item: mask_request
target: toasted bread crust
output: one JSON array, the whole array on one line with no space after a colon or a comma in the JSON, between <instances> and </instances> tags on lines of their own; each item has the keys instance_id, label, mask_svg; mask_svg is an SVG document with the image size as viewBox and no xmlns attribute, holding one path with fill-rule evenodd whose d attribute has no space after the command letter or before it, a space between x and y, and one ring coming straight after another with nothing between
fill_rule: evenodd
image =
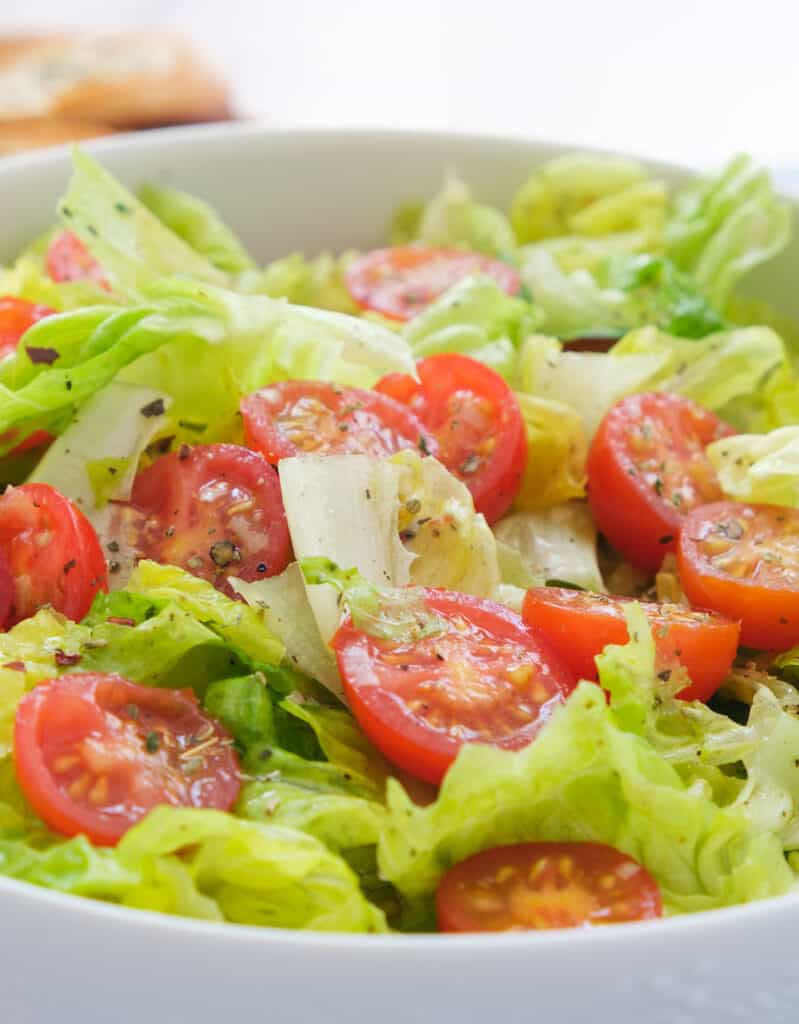
<instances>
[{"instance_id":1,"label":"toasted bread crust","mask_svg":"<svg viewBox=\"0 0 799 1024\"><path fill-rule=\"evenodd\" d=\"M41 119L19 119L11 121L0 121L0 156L22 151L94 138L112 134L115 130L106 125L45 118Z\"/></svg>"},{"instance_id":2,"label":"toasted bread crust","mask_svg":"<svg viewBox=\"0 0 799 1024\"><path fill-rule=\"evenodd\" d=\"M128 129L227 119L231 116L227 87L213 69L181 38L161 33L121 33L101 36L20 36L0 40L0 120L51 118L103 124Z\"/></svg>"}]
</instances>

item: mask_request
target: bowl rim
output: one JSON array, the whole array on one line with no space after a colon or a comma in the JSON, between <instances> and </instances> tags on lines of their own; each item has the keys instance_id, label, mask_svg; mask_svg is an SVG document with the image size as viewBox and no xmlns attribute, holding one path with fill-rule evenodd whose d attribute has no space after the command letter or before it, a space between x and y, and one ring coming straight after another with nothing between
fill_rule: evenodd
<instances>
[{"instance_id":1,"label":"bowl rim","mask_svg":"<svg viewBox=\"0 0 799 1024\"><path fill-rule=\"evenodd\" d=\"M518 933L469 934L324 932L203 920L136 908L47 888L10 877L0 876L0 906L5 898L29 901L45 912L87 919L99 925L105 922L131 929L156 929L175 938L265 946L302 947L321 951L344 949L379 958L397 953L459 957L476 953L498 955L531 947L555 949L565 946L587 950L633 942L676 942L688 932L727 933L738 927L742 934L759 919L789 916L799 922L799 881L785 894L746 903L608 928L561 929ZM231 140L270 140L362 145L369 143L396 142L508 147L514 149L527 148L556 155L576 151L638 160L656 174L663 173L675 181L698 172L688 164L652 159L629 151L580 144L573 141L498 133L449 130L345 126L273 125L253 121L150 129L143 133L128 132L84 142L79 147L100 158L139 149L151 151L176 146L213 146ZM63 145L9 155L0 160L0 183L17 179L27 171L43 170L62 164L67 170L71 145ZM782 193L781 198L799 209L798 199Z\"/></svg>"}]
</instances>

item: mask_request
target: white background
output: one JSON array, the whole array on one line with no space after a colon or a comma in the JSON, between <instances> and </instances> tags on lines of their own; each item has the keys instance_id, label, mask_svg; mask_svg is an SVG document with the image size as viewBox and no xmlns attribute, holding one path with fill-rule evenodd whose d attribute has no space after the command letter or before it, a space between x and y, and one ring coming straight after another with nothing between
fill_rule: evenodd
<instances>
[{"instance_id":1,"label":"white background","mask_svg":"<svg viewBox=\"0 0 799 1024\"><path fill-rule=\"evenodd\" d=\"M744 148L777 165L799 164L799 0L519 0L362 0L356 4L340 0L70 0L0 0L0 30L166 26L189 33L230 77L239 113L280 124L412 126L520 134L602 145L703 165Z\"/></svg>"}]
</instances>

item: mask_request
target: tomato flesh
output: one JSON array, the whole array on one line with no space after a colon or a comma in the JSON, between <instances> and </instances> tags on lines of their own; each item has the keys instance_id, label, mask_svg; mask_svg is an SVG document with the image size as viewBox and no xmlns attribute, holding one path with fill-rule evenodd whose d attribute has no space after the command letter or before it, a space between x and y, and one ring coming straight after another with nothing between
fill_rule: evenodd
<instances>
[{"instance_id":1,"label":"tomato flesh","mask_svg":"<svg viewBox=\"0 0 799 1024\"><path fill-rule=\"evenodd\" d=\"M54 237L48 248L46 260L47 271L52 280L58 283L85 280L92 280L108 290L109 286L102 269L81 240L72 231L62 231Z\"/></svg>"},{"instance_id":2,"label":"tomato flesh","mask_svg":"<svg viewBox=\"0 0 799 1024\"><path fill-rule=\"evenodd\" d=\"M505 607L463 594L431 590L425 592L427 608L446 624L446 630L403 642L377 638L357 629L348 617L331 640L349 703L364 732L389 760L416 778L438 784L464 743L478 742L515 750L530 743L554 709L574 687L577 679L542 639L530 633L519 617Z\"/></svg>"},{"instance_id":3,"label":"tomato flesh","mask_svg":"<svg viewBox=\"0 0 799 1024\"><path fill-rule=\"evenodd\" d=\"M0 550L0 630L5 628L10 615L13 603L14 589L14 581L8 561L5 555Z\"/></svg>"},{"instance_id":4,"label":"tomato flesh","mask_svg":"<svg viewBox=\"0 0 799 1024\"><path fill-rule=\"evenodd\" d=\"M202 713L191 690L175 691L142 686L115 675L76 674L41 683L23 698L15 715L14 754L18 781L31 805L51 829L68 837L83 833L95 844L114 845L128 829L158 805L231 809L240 789L239 767L230 737L221 725Z\"/></svg>"},{"instance_id":5,"label":"tomato flesh","mask_svg":"<svg viewBox=\"0 0 799 1024\"><path fill-rule=\"evenodd\" d=\"M9 296L0 296L0 360L14 353L20 340L27 330L42 319L56 312L47 306L33 303L23 299Z\"/></svg>"},{"instance_id":6,"label":"tomato flesh","mask_svg":"<svg viewBox=\"0 0 799 1024\"><path fill-rule=\"evenodd\" d=\"M418 382L408 375L394 374L384 377L377 385L377 390L407 404L435 438L438 448L437 458L470 489L477 510L492 524L507 511L519 491L527 462L527 443L524 422L517 399L501 376L485 365L469 357L457 354L440 354L422 360L417 364Z\"/></svg>"},{"instance_id":7,"label":"tomato flesh","mask_svg":"<svg viewBox=\"0 0 799 1024\"><path fill-rule=\"evenodd\" d=\"M408 321L460 280L470 275L480 274L490 277L509 295L518 294L521 284L518 272L506 263L476 252L447 248L433 248L414 245L373 250L355 259L348 267L345 276L345 284L353 300L361 306L396 320Z\"/></svg>"},{"instance_id":8,"label":"tomato flesh","mask_svg":"<svg viewBox=\"0 0 799 1024\"><path fill-rule=\"evenodd\" d=\"M799 510L780 506L749 504L725 501L697 508L686 517L677 550L678 568L682 586L690 601L697 606L714 609L741 622L741 642L747 646L767 650L785 650L799 644Z\"/></svg>"},{"instance_id":9,"label":"tomato flesh","mask_svg":"<svg viewBox=\"0 0 799 1024\"><path fill-rule=\"evenodd\" d=\"M658 885L646 869L631 858L608 846L586 842L540 842L498 847L473 855L449 870L439 884L436 901L439 929L445 932L495 932L586 927L651 919L662 916L662 902Z\"/></svg>"},{"instance_id":10,"label":"tomato flesh","mask_svg":"<svg viewBox=\"0 0 799 1024\"><path fill-rule=\"evenodd\" d=\"M589 504L598 528L616 549L635 566L652 573L659 568L666 553L674 550L684 517L693 508L719 499L721 491L714 469L704 450L711 442L735 432L713 414L687 399L668 393L647 393L628 396L615 404L604 418L590 446L587 464Z\"/></svg>"},{"instance_id":11,"label":"tomato flesh","mask_svg":"<svg viewBox=\"0 0 799 1024\"><path fill-rule=\"evenodd\" d=\"M639 602L651 626L656 652L656 670L666 678L682 666L687 671L691 683L678 693L685 700L708 700L728 675L737 652L740 629L739 624L719 614L692 610L676 605ZM541 631L553 647L580 678L595 680L598 676L594 658L609 644L625 644L630 639L623 609L630 599L565 589L544 587L527 591L522 612L525 622Z\"/></svg>"},{"instance_id":12,"label":"tomato flesh","mask_svg":"<svg viewBox=\"0 0 799 1024\"><path fill-rule=\"evenodd\" d=\"M230 594L229 575L250 581L280 573L289 562L290 540L277 473L263 456L238 445L220 444L194 447L184 446L177 452L166 454L136 476L129 506L138 514L132 522L122 513L120 530L126 533L126 542L140 557L180 566Z\"/></svg>"},{"instance_id":13,"label":"tomato flesh","mask_svg":"<svg viewBox=\"0 0 799 1024\"><path fill-rule=\"evenodd\" d=\"M48 604L72 620L78 621L86 615L96 594L107 589L107 567L99 541L92 525L71 501L47 484L25 484L7 490L0 499L0 546L13 578L13 599L5 622L10 626L34 614L40 608Z\"/></svg>"},{"instance_id":14,"label":"tomato flesh","mask_svg":"<svg viewBox=\"0 0 799 1024\"><path fill-rule=\"evenodd\" d=\"M311 381L287 381L270 386L244 398L241 405L246 441L249 447L261 452L270 463L276 464L283 458L304 454L326 455L355 453L381 457L405 449L433 451L435 443L426 433L420 421L407 406L386 395L355 388L342 388L328 383Z\"/></svg>"}]
</instances>

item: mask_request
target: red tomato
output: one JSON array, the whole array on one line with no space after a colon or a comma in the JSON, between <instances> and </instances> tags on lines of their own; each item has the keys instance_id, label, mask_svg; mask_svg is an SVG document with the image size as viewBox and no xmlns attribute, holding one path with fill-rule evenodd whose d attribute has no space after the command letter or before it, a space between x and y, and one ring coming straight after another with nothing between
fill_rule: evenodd
<instances>
[{"instance_id":1,"label":"red tomato","mask_svg":"<svg viewBox=\"0 0 799 1024\"><path fill-rule=\"evenodd\" d=\"M8 562L4 554L0 550L0 630L4 629L10 615L13 601L14 589L14 582Z\"/></svg>"},{"instance_id":2,"label":"red tomato","mask_svg":"<svg viewBox=\"0 0 799 1024\"><path fill-rule=\"evenodd\" d=\"M309 381L287 381L270 386L244 398L241 403L247 444L264 455L270 463L277 464L281 459L301 454L319 455L360 453L380 457L404 449L432 450L434 442L427 437L420 421L403 403L373 391L338 387L329 383Z\"/></svg>"},{"instance_id":3,"label":"red tomato","mask_svg":"<svg viewBox=\"0 0 799 1024\"><path fill-rule=\"evenodd\" d=\"M240 790L239 766L230 737L221 725L202 713L191 690L178 691L142 686L115 675L73 674L41 683L24 697L16 710L14 752L17 777L25 796L49 828L68 837L83 833L95 844L113 845L153 808L161 804L230 810Z\"/></svg>"},{"instance_id":4,"label":"red tomato","mask_svg":"<svg viewBox=\"0 0 799 1024\"><path fill-rule=\"evenodd\" d=\"M42 319L56 312L47 306L32 303L23 299L4 295L0 300L0 359L14 353L20 340L29 328Z\"/></svg>"},{"instance_id":5,"label":"red tomato","mask_svg":"<svg viewBox=\"0 0 799 1024\"><path fill-rule=\"evenodd\" d=\"M539 842L493 848L471 856L448 871L439 884L436 900L439 927L442 932L492 932L583 927L653 919L662 916L662 903L658 885L646 869L626 855L608 846L586 842Z\"/></svg>"},{"instance_id":6,"label":"red tomato","mask_svg":"<svg viewBox=\"0 0 799 1024\"><path fill-rule=\"evenodd\" d=\"M108 289L109 285L104 276L102 269L79 238L72 231L62 231L54 237L49 246L46 259L47 272L53 280L59 283L89 279Z\"/></svg>"},{"instance_id":7,"label":"red tomato","mask_svg":"<svg viewBox=\"0 0 799 1024\"><path fill-rule=\"evenodd\" d=\"M741 622L741 641L744 645L765 650L785 650L799 644L799 510L782 506L754 505L725 501L694 509L686 518L680 536L677 552L680 579L686 595L693 604L714 609Z\"/></svg>"},{"instance_id":8,"label":"red tomato","mask_svg":"<svg viewBox=\"0 0 799 1024\"><path fill-rule=\"evenodd\" d=\"M529 590L525 597L522 612L525 622L541 631L553 647L580 678L596 680L597 671L594 659L608 644L625 644L629 638L623 607L630 599L565 589L546 587ZM692 683L678 694L685 700L708 700L727 676L737 651L740 628L739 624L717 614L686 609L680 605L639 602L652 627L658 672L670 674L676 667L684 666Z\"/></svg>"},{"instance_id":9,"label":"red tomato","mask_svg":"<svg viewBox=\"0 0 799 1024\"><path fill-rule=\"evenodd\" d=\"M12 606L6 625L12 625L34 614L40 607L49 604L72 620L79 621L88 611L97 592L107 589L107 572L104 556L94 528L71 501L47 484L26 484L6 490L0 500L0 547L6 558L14 580Z\"/></svg>"},{"instance_id":10,"label":"red tomato","mask_svg":"<svg viewBox=\"0 0 799 1024\"><path fill-rule=\"evenodd\" d=\"M714 469L705 452L707 444L735 432L712 413L684 398L664 392L630 395L615 404L604 418L591 444L587 464L589 504L598 528L616 549L635 566L648 571L657 571L666 553L673 550L685 515L696 506L717 500L722 495Z\"/></svg>"},{"instance_id":11,"label":"red tomato","mask_svg":"<svg viewBox=\"0 0 799 1024\"><path fill-rule=\"evenodd\" d=\"M508 294L515 295L520 289L520 278L516 270L507 264L476 252L447 248L430 248L416 245L373 250L355 259L346 270L345 283L351 296L359 305L393 319L409 320L460 280L470 275L478 274L489 276Z\"/></svg>"},{"instance_id":12,"label":"red tomato","mask_svg":"<svg viewBox=\"0 0 799 1024\"><path fill-rule=\"evenodd\" d=\"M503 606L471 596L439 590L427 590L427 608L446 622L448 630L405 642L376 638L356 628L348 616L332 639L346 696L363 731L388 759L413 776L432 783L439 783L464 742L479 742L514 750L530 743L553 710L575 686L576 678L542 638L532 635L518 616Z\"/></svg>"},{"instance_id":13,"label":"red tomato","mask_svg":"<svg viewBox=\"0 0 799 1024\"><path fill-rule=\"evenodd\" d=\"M180 450L163 456L137 475L132 489L131 506L141 514L132 543L140 557L180 566L228 591L227 577L234 576L250 581L280 573L289 561L290 539L276 470L261 455L234 444L216 444L196 447L182 446Z\"/></svg>"},{"instance_id":14,"label":"red tomato","mask_svg":"<svg viewBox=\"0 0 799 1024\"><path fill-rule=\"evenodd\" d=\"M526 466L527 456L526 430L518 401L502 377L487 366L469 357L457 354L439 354L422 360L417 364L418 382L408 375L392 374L385 377L375 386L377 390L408 404L435 438L438 445L437 457L456 476L466 484L473 496L476 509L492 524L507 511L519 490Z\"/></svg>"}]
</instances>

